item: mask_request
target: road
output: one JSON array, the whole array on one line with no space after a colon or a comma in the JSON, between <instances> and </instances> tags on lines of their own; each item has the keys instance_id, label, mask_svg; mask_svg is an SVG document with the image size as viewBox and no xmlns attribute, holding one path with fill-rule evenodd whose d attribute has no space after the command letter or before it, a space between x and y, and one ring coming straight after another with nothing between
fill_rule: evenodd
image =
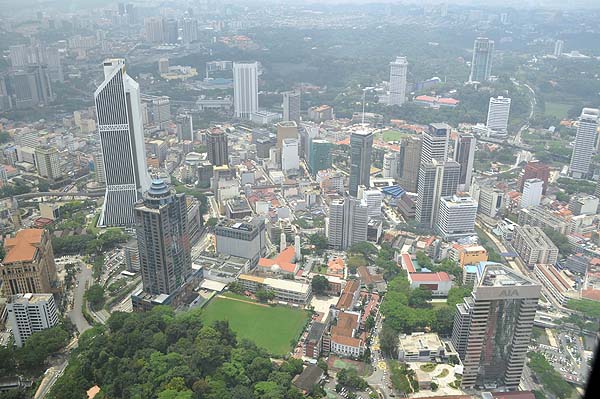
<instances>
[{"instance_id":1,"label":"road","mask_svg":"<svg viewBox=\"0 0 600 399\"><path fill-rule=\"evenodd\" d=\"M519 145L522 144L521 140L521 136L523 132L529 128L530 122L533 118L535 112L535 108L537 104L536 93L532 87L525 83L521 83L515 80L516 79L511 79L513 83L517 86L522 86L526 87L529 91L531 95L530 96L530 112L526 122L519 130L512 140L513 144Z\"/></svg>"},{"instance_id":2,"label":"road","mask_svg":"<svg viewBox=\"0 0 600 399\"><path fill-rule=\"evenodd\" d=\"M93 283L91 266L83 266L77 276L77 283L74 292L74 296L73 307L69 313L69 317L77 329L80 334L91 327L87 320L85 318L82 311L82 307L86 288Z\"/></svg>"},{"instance_id":3,"label":"road","mask_svg":"<svg viewBox=\"0 0 600 399\"><path fill-rule=\"evenodd\" d=\"M379 333L382 328L382 320L381 315L378 315L375 326L372 333L371 340L372 343L371 348L371 361L374 372L370 376L366 378L367 383L374 388L377 392L381 394L384 399L391 397L392 390L387 387L391 386L391 382L387 365L379 346Z\"/></svg>"},{"instance_id":4,"label":"road","mask_svg":"<svg viewBox=\"0 0 600 399\"><path fill-rule=\"evenodd\" d=\"M45 397L50 391L53 386L57 380L64 372L68 364L68 359L62 363L58 366L51 367L47 370L43 380L41 382L33 398L36 399L41 399Z\"/></svg>"}]
</instances>

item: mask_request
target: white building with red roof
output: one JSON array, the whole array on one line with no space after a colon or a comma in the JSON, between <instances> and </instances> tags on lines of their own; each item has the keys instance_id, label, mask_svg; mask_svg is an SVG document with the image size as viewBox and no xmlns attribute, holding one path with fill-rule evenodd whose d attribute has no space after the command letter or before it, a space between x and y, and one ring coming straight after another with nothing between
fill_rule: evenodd
<instances>
[{"instance_id":1,"label":"white building with red roof","mask_svg":"<svg viewBox=\"0 0 600 399\"><path fill-rule=\"evenodd\" d=\"M408 273L408 278L412 289L423 288L430 290L432 292L432 296L447 296L452 285L452 281L448 273L444 272L424 273L417 272L413 273Z\"/></svg>"}]
</instances>

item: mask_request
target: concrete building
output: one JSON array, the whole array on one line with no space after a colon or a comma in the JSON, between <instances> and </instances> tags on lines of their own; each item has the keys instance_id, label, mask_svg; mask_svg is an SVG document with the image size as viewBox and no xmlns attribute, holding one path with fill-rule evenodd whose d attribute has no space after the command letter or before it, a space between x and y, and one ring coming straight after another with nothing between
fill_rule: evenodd
<instances>
[{"instance_id":1,"label":"concrete building","mask_svg":"<svg viewBox=\"0 0 600 399\"><path fill-rule=\"evenodd\" d=\"M323 339L327 326L325 323L318 322L314 321L311 325L307 336L304 345L304 355L310 358L314 359L318 359L320 356L322 351Z\"/></svg>"},{"instance_id":2,"label":"concrete building","mask_svg":"<svg viewBox=\"0 0 600 399\"><path fill-rule=\"evenodd\" d=\"M510 112L511 100L512 99L499 96L497 98L491 97L489 103L486 126L488 131L488 135L494 137L506 137L508 133L508 125Z\"/></svg>"},{"instance_id":3,"label":"concrete building","mask_svg":"<svg viewBox=\"0 0 600 399\"><path fill-rule=\"evenodd\" d=\"M452 286L452 281L446 272L437 272L433 273L429 272L425 273L416 272L406 273L412 289L423 288L431 291L433 297L443 297L447 296L449 291Z\"/></svg>"},{"instance_id":4,"label":"concrete building","mask_svg":"<svg viewBox=\"0 0 600 399\"><path fill-rule=\"evenodd\" d=\"M298 139L286 138L283 142L281 153L281 161L282 171L287 175L294 174L298 174L300 166L299 149L299 143Z\"/></svg>"},{"instance_id":5,"label":"concrete building","mask_svg":"<svg viewBox=\"0 0 600 399\"><path fill-rule=\"evenodd\" d=\"M282 106L283 110L283 121L294 121L298 124L300 122L301 108L301 95L300 91L288 91L282 93L283 97L283 102Z\"/></svg>"},{"instance_id":6,"label":"concrete building","mask_svg":"<svg viewBox=\"0 0 600 399\"><path fill-rule=\"evenodd\" d=\"M600 113L599 109L585 108L584 107L578 121L577 131L572 153L569 171L571 176L575 178L584 178L589 174L591 159L596 148L597 140L597 135L598 121Z\"/></svg>"},{"instance_id":7,"label":"concrete building","mask_svg":"<svg viewBox=\"0 0 600 399\"><path fill-rule=\"evenodd\" d=\"M454 161L440 162L435 159L428 163L422 163L420 169L419 173L418 194L415 217L415 221L423 227L433 228L436 224L438 213L440 198L454 195L457 190L460 173L460 165Z\"/></svg>"},{"instance_id":8,"label":"concrete building","mask_svg":"<svg viewBox=\"0 0 600 399\"><path fill-rule=\"evenodd\" d=\"M164 41L163 24L163 17L148 17L144 19L144 29L145 37L148 42L155 43L161 43Z\"/></svg>"},{"instance_id":9,"label":"concrete building","mask_svg":"<svg viewBox=\"0 0 600 399\"><path fill-rule=\"evenodd\" d=\"M175 118L177 129L177 137L180 142L188 141L192 142L195 141L193 125L193 119L191 115L187 114L179 115Z\"/></svg>"},{"instance_id":10,"label":"concrete building","mask_svg":"<svg viewBox=\"0 0 600 399\"><path fill-rule=\"evenodd\" d=\"M406 100L407 73L408 63L406 57L397 57L396 60L390 63L390 88L388 101L388 105L402 105Z\"/></svg>"},{"instance_id":11,"label":"concrete building","mask_svg":"<svg viewBox=\"0 0 600 399\"><path fill-rule=\"evenodd\" d=\"M554 49L553 54L556 58L560 58L561 57L563 52L564 42L563 40L556 40L554 45Z\"/></svg>"},{"instance_id":12,"label":"concrete building","mask_svg":"<svg viewBox=\"0 0 600 399\"><path fill-rule=\"evenodd\" d=\"M328 105L321 105L319 106L312 107L308 109L308 118L313 121L319 123L317 122L322 122L334 119L333 108Z\"/></svg>"},{"instance_id":13,"label":"concrete building","mask_svg":"<svg viewBox=\"0 0 600 399\"><path fill-rule=\"evenodd\" d=\"M311 174L315 175L321 170L326 170L331 168L332 163L331 154L331 150L332 144L326 140L318 139L312 139L309 144L308 165Z\"/></svg>"},{"instance_id":14,"label":"concrete building","mask_svg":"<svg viewBox=\"0 0 600 399\"><path fill-rule=\"evenodd\" d=\"M167 58L159 58L158 63L158 70L160 74L164 74L169 72L169 59Z\"/></svg>"},{"instance_id":15,"label":"concrete building","mask_svg":"<svg viewBox=\"0 0 600 399\"><path fill-rule=\"evenodd\" d=\"M207 147L208 159L214 166L228 165L229 162L228 157L228 140L227 133L223 130L219 128L211 128L206 133L206 143Z\"/></svg>"},{"instance_id":16,"label":"concrete building","mask_svg":"<svg viewBox=\"0 0 600 399\"><path fill-rule=\"evenodd\" d=\"M440 162L444 162L448 160L449 140L451 129L449 125L442 123L432 123L424 133L423 131L422 140L421 156L420 163L423 164L429 163L434 160Z\"/></svg>"},{"instance_id":17,"label":"concrete building","mask_svg":"<svg viewBox=\"0 0 600 399\"><path fill-rule=\"evenodd\" d=\"M8 317L8 324L12 330L12 333L17 347L22 347L30 336L34 333L56 326L59 322L59 317L54 300L53 295L48 293L38 294L27 293L11 296L6 306Z\"/></svg>"},{"instance_id":18,"label":"concrete building","mask_svg":"<svg viewBox=\"0 0 600 399\"><path fill-rule=\"evenodd\" d=\"M16 236L4 239L4 247L5 255L0 266L0 275L2 279L2 287L5 296L30 293L52 293L58 290L58 281L50 235L47 230L37 229L24 229L17 232Z\"/></svg>"},{"instance_id":19,"label":"concrete building","mask_svg":"<svg viewBox=\"0 0 600 399\"><path fill-rule=\"evenodd\" d=\"M263 219L257 217L240 220L233 220L225 219L219 222L215 227L216 252L219 254L225 254L247 259L251 260L251 267L256 266L259 259L265 255L266 245L266 232L265 223Z\"/></svg>"},{"instance_id":20,"label":"concrete building","mask_svg":"<svg viewBox=\"0 0 600 399\"><path fill-rule=\"evenodd\" d=\"M354 197L356 197L358 192L358 186L362 185L370 188L370 179L371 159L373 142L374 136L372 131L352 131L350 139L350 167L349 190L349 194Z\"/></svg>"},{"instance_id":21,"label":"concrete building","mask_svg":"<svg viewBox=\"0 0 600 399\"><path fill-rule=\"evenodd\" d=\"M342 311L337 314L337 320L335 325L331 327L330 334L329 344L331 352L344 357L358 358L363 354L366 347L366 343L364 339L360 337L357 337L360 324L360 314L355 312Z\"/></svg>"},{"instance_id":22,"label":"concrete building","mask_svg":"<svg viewBox=\"0 0 600 399\"><path fill-rule=\"evenodd\" d=\"M526 265L531 269L536 264L556 264L558 258L559 250L554 244L539 227L526 225L524 226L516 226L513 234L512 245L515 250Z\"/></svg>"},{"instance_id":23,"label":"concrete building","mask_svg":"<svg viewBox=\"0 0 600 399\"><path fill-rule=\"evenodd\" d=\"M60 179L62 176L62 172L60 164L60 158L56 147L36 147L35 152L36 166L38 170L38 174L42 177L47 178L52 181Z\"/></svg>"},{"instance_id":24,"label":"concrete building","mask_svg":"<svg viewBox=\"0 0 600 399\"><path fill-rule=\"evenodd\" d=\"M470 193L474 200L478 202L478 212L494 219L504 207L504 193L502 190L482 184L474 184L471 188Z\"/></svg>"},{"instance_id":25,"label":"concrete building","mask_svg":"<svg viewBox=\"0 0 600 399\"><path fill-rule=\"evenodd\" d=\"M536 206L519 210L518 219L518 225L528 225L540 227L543 229L547 228L558 232L565 235L570 233L570 227L569 222L553 213L553 212L540 206Z\"/></svg>"},{"instance_id":26,"label":"concrete building","mask_svg":"<svg viewBox=\"0 0 600 399\"><path fill-rule=\"evenodd\" d=\"M265 290L273 292L277 300L281 301L301 304L305 304L309 302L312 294L312 289L311 284L287 279L266 278L250 275L243 274L239 276L238 281L246 291L255 292L259 290Z\"/></svg>"},{"instance_id":27,"label":"concrete building","mask_svg":"<svg viewBox=\"0 0 600 399\"><path fill-rule=\"evenodd\" d=\"M416 193L418 184L419 172L419 167L421 163L422 143L422 137L417 135L403 138L400 143L400 150L398 154L397 165L397 176L398 184L405 190L412 193Z\"/></svg>"},{"instance_id":28,"label":"concrete building","mask_svg":"<svg viewBox=\"0 0 600 399\"><path fill-rule=\"evenodd\" d=\"M276 146L280 151L283 147L283 143L285 139L294 139L299 140L299 131L297 123L294 121L288 121L286 122L281 122L277 123L276 128L277 132L276 139L277 137Z\"/></svg>"},{"instance_id":29,"label":"concrete building","mask_svg":"<svg viewBox=\"0 0 600 399\"><path fill-rule=\"evenodd\" d=\"M445 345L436 333L431 333L415 332L410 335L402 334L400 335L398 343L398 361L403 362L435 362L446 357Z\"/></svg>"},{"instance_id":30,"label":"concrete building","mask_svg":"<svg viewBox=\"0 0 600 399\"><path fill-rule=\"evenodd\" d=\"M233 62L233 69L234 93L234 114L236 118L245 119L250 119L253 113L258 111L258 62Z\"/></svg>"},{"instance_id":31,"label":"concrete building","mask_svg":"<svg viewBox=\"0 0 600 399\"><path fill-rule=\"evenodd\" d=\"M522 175L519 180L519 191L523 192L524 185L526 180L531 179L539 179L544 182L542 194L546 194L548 183L550 173L549 166L538 161L534 160L535 161L529 161L525 167Z\"/></svg>"},{"instance_id":32,"label":"concrete building","mask_svg":"<svg viewBox=\"0 0 600 399\"><path fill-rule=\"evenodd\" d=\"M144 194L143 201L136 203L134 210L135 214L137 239L141 272L144 291L154 295L166 294L170 295L182 285L191 273L191 248L188 225L187 206L185 194L177 194L172 190L161 180L155 180L148 191Z\"/></svg>"},{"instance_id":33,"label":"concrete building","mask_svg":"<svg viewBox=\"0 0 600 399\"><path fill-rule=\"evenodd\" d=\"M465 133L459 133L456 138L454 150L454 160L460 164L460 173L458 189L459 191L468 192L470 188L472 177L474 158L476 147L476 139L473 134Z\"/></svg>"},{"instance_id":34,"label":"concrete building","mask_svg":"<svg viewBox=\"0 0 600 399\"><path fill-rule=\"evenodd\" d=\"M1 109L10 109L14 108L19 109L23 109L47 105L51 103L55 98L46 65L31 65L9 71L5 79L0 80L1 85L0 96L5 96L4 101L5 104L0 104Z\"/></svg>"},{"instance_id":35,"label":"concrete building","mask_svg":"<svg viewBox=\"0 0 600 399\"><path fill-rule=\"evenodd\" d=\"M328 228L327 230L329 247L333 249L344 250L356 243L365 241L367 240L368 216L368 210L367 205L362 204L360 200L352 197L345 197L347 198L333 200L330 205L329 212Z\"/></svg>"},{"instance_id":36,"label":"concrete building","mask_svg":"<svg viewBox=\"0 0 600 399\"><path fill-rule=\"evenodd\" d=\"M363 205L367 205L367 213L369 218L373 218L380 219L382 214L383 194L382 192L376 189L368 189L364 186L359 186L357 198L361 200Z\"/></svg>"},{"instance_id":37,"label":"concrete building","mask_svg":"<svg viewBox=\"0 0 600 399\"><path fill-rule=\"evenodd\" d=\"M436 230L445 240L453 240L464 237L470 236L475 234L475 223L478 205L468 194L461 193L445 197L441 197L439 205L439 215L437 219Z\"/></svg>"},{"instance_id":38,"label":"concrete building","mask_svg":"<svg viewBox=\"0 0 600 399\"><path fill-rule=\"evenodd\" d=\"M524 183L522 195L520 201L520 208L526 208L540 205L544 184L543 180L537 179L527 179Z\"/></svg>"},{"instance_id":39,"label":"concrete building","mask_svg":"<svg viewBox=\"0 0 600 399\"><path fill-rule=\"evenodd\" d=\"M104 167L104 163L101 152L97 152L93 154L94 168L95 176L95 180L99 185L103 185L106 184L106 175Z\"/></svg>"},{"instance_id":40,"label":"concrete building","mask_svg":"<svg viewBox=\"0 0 600 399\"><path fill-rule=\"evenodd\" d=\"M581 215L593 215L597 214L598 209L600 201L598 197L589 195L581 195L572 197L569 203L568 207L571 212L576 216Z\"/></svg>"},{"instance_id":41,"label":"concrete building","mask_svg":"<svg viewBox=\"0 0 600 399\"><path fill-rule=\"evenodd\" d=\"M452 342L463 363L462 389L468 389L493 385L511 390L518 389L524 365L537 305L541 289L540 285L516 273L508 267L493 263L487 263L483 268L479 279L476 283L471 297L465 298L464 303L457 305L452 336Z\"/></svg>"},{"instance_id":42,"label":"concrete building","mask_svg":"<svg viewBox=\"0 0 600 399\"><path fill-rule=\"evenodd\" d=\"M485 82L490 80L492 68L493 56L494 48L495 44L493 40L489 40L488 38L479 37L475 39L471 64L471 70L469 80L469 82Z\"/></svg>"},{"instance_id":43,"label":"concrete building","mask_svg":"<svg viewBox=\"0 0 600 399\"><path fill-rule=\"evenodd\" d=\"M536 264L534 267L534 273L545 289L545 293L549 293L562 306L566 306L570 299L577 299L577 292L573 289L574 283L561 274L561 273L554 265Z\"/></svg>"},{"instance_id":44,"label":"concrete building","mask_svg":"<svg viewBox=\"0 0 600 399\"><path fill-rule=\"evenodd\" d=\"M112 59L104 61L104 80L94 93L102 155L106 180L106 190L99 223L102 226L132 226L134 222L133 205L141 198L141 194L149 189L150 181L147 169L140 100L139 85L125 71L124 59Z\"/></svg>"}]
</instances>

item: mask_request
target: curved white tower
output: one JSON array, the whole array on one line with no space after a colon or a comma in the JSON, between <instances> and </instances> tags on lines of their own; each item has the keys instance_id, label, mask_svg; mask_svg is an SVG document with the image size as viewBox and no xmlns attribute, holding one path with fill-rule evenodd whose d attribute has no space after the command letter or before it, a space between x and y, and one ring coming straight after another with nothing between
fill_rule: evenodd
<instances>
[{"instance_id":1,"label":"curved white tower","mask_svg":"<svg viewBox=\"0 0 600 399\"><path fill-rule=\"evenodd\" d=\"M103 65L105 78L94 94L102 155L106 180L106 191L99 226L121 226L128 227L134 225L134 204L150 186L150 179L147 170L140 99L139 84L126 74L124 59L110 59L105 61Z\"/></svg>"}]
</instances>

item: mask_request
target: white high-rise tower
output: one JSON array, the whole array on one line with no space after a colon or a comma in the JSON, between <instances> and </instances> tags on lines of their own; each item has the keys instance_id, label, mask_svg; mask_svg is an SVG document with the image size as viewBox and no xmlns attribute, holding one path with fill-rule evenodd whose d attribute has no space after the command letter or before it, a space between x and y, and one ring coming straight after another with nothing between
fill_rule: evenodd
<instances>
[{"instance_id":1,"label":"white high-rise tower","mask_svg":"<svg viewBox=\"0 0 600 399\"><path fill-rule=\"evenodd\" d=\"M570 164L570 173L573 178L583 178L589 173L591 158L596 147L598 121L600 112L598 109L584 108L579 119L576 136Z\"/></svg>"},{"instance_id":2,"label":"white high-rise tower","mask_svg":"<svg viewBox=\"0 0 600 399\"><path fill-rule=\"evenodd\" d=\"M252 114L258 110L258 62L234 62L233 67L234 95L234 110L236 118L246 119L250 119Z\"/></svg>"},{"instance_id":3,"label":"white high-rise tower","mask_svg":"<svg viewBox=\"0 0 600 399\"><path fill-rule=\"evenodd\" d=\"M406 100L407 71L408 63L406 57L397 57L395 61L390 63L390 88L388 105L402 105Z\"/></svg>"},{"instance_id":4,"label":"white high-rise tower","mask_svg":"<svg viewBox=\"0 0 600 399\"><path fill-rule=\"evenodd\" d=\"M106 226L132 226L134 222L134 204L150 186L150 179L147 170L140 99L139 85L126 73L124 59L110 59L103 62L105 79L94 94L104 170L106 179L106 190L99 225Z\"/></svg>"},{"instance_id":5,"label":"white high-rise tower","mask_svg":"<svg viewBox=\"0 0 600 399\"><path fill-rule=\"evenodd\" d=\"M489 101L488 113L486 125L488 131L488 135L496 137L506 137L508 130L508 126L511 102L511 99L506 97L498 96L497 98L491 97Z\"/></svg>"}]
</instances>

